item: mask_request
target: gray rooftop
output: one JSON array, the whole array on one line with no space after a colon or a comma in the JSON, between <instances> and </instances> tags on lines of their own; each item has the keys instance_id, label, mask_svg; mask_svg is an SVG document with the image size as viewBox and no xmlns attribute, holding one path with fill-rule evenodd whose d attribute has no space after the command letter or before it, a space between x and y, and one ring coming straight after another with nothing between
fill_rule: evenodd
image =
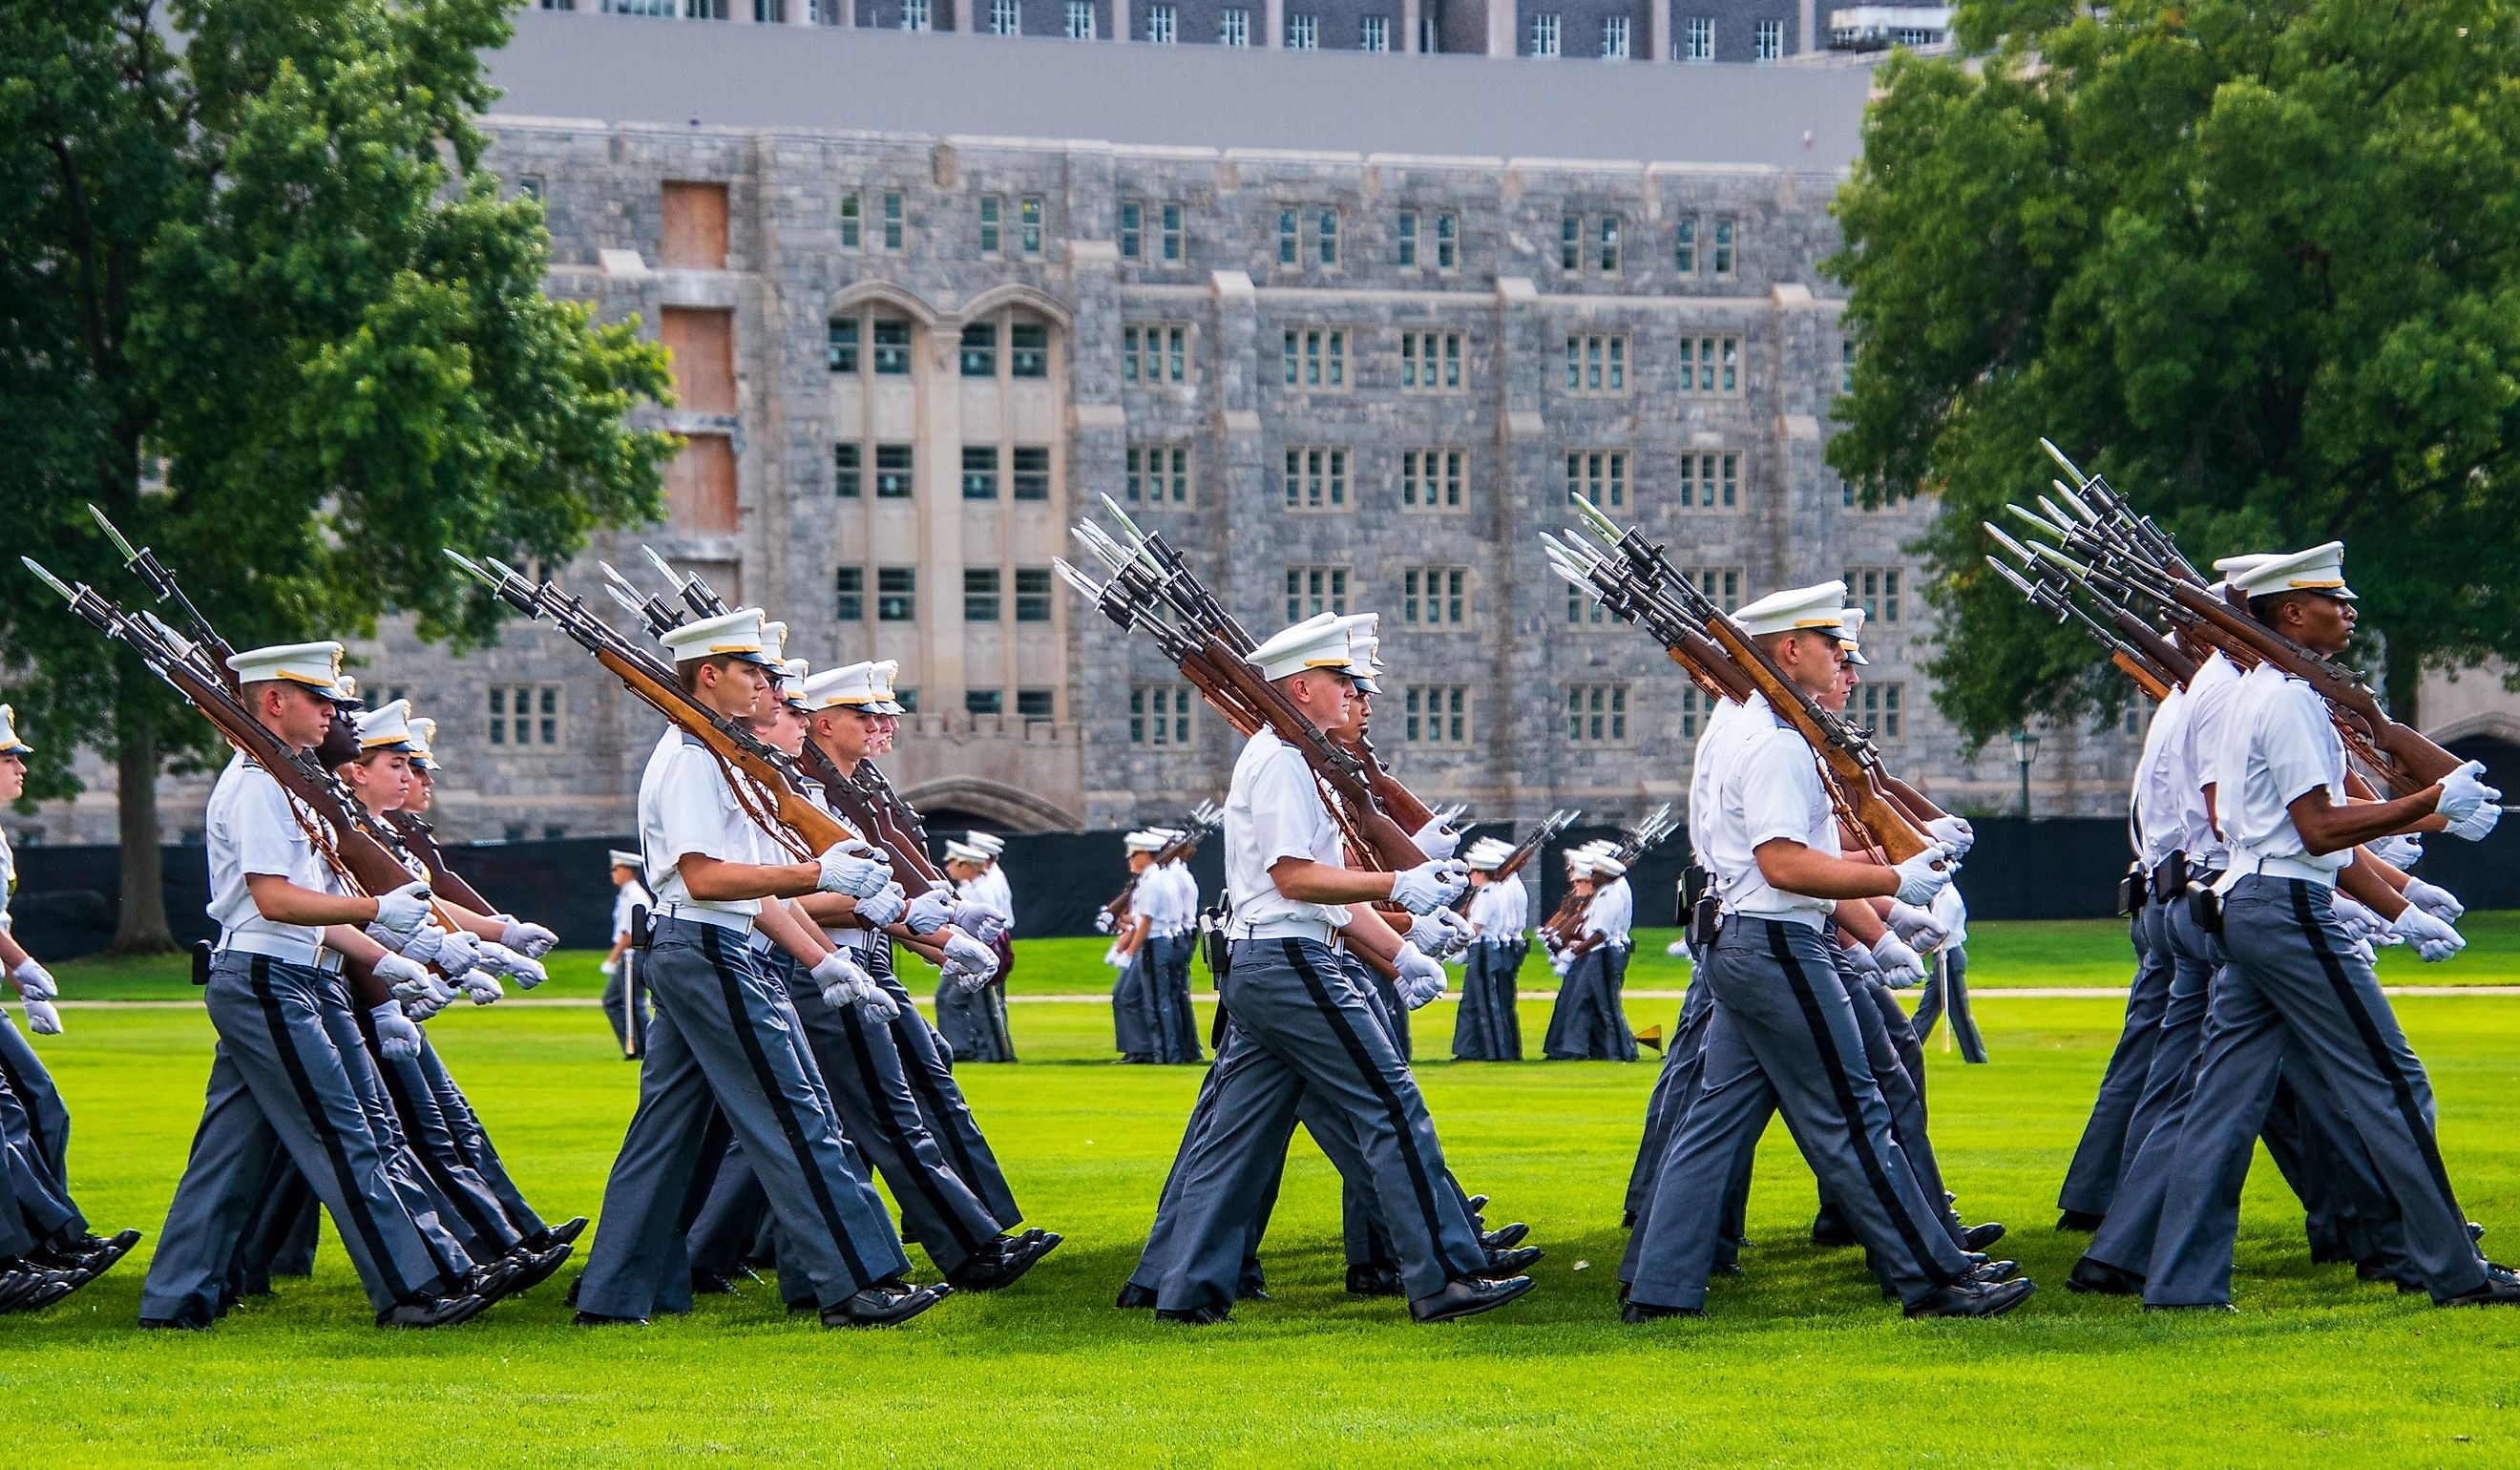
<instances>
[{"instance_id":1,"label":"gray rooftop","mask_svg":"<svg viewBox=\"0 0 2520 1470\"><path fill-rule=\"evenodd\" d=\"M1701 66L1165 46L537 13L519 15L514 44L491 58L492 76L507 94L491 111L499 115L673 124L1092 140L1120 144L1752 165L1835 176L1854 158L1871 68Z\"/></svg>"}]
</instances>

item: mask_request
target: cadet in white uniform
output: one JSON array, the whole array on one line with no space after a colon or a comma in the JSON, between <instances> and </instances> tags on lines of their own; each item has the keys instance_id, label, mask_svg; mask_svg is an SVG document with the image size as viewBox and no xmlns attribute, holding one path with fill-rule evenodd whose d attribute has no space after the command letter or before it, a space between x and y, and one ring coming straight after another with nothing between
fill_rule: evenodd
<instances>
[{"instance_id":1,"label":"cadet in white uniform","mask_svg":"<svg viewBox=\"0 0 2520 1470\"><path fill-rule=\"evenodd\" d=\"M1490 1061L1519 1060L1523 1056L1516 1002L1515 948L1522 939L1523 914L1516 882L1496 880L1494 874L1513 850L1502 841L1481 838L1464 856L1472 885L1466 917L1477 936L1466 952L1464 974L1451 1051L1456 1060Z\"/></svg>"},{"instance_id":2,"label":"cadet in white uniform","mask_svg":"<svg viewBox=\"0 0 2520 1470\"><path fill-rule=\"evenodd\" d=\"M611 921L612 945L599 968L607 980L601 1002L626 1060L636 1060L640 1049L633 1041L645 1032L648 1006L643 996L639 1002L640 1015L632 1015L632 969L635 964L633 921L635 911L652 907L653 900L640 879L641 858L635 851L611 850L608 854L610 876L616 889Z\"/></svg>"}]
</instances>

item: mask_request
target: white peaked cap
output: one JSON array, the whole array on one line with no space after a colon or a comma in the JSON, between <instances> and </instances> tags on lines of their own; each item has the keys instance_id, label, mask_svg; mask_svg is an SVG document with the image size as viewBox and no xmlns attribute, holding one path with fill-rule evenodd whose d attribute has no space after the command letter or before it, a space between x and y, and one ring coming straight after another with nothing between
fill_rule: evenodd
<instances>
[{"instance_id":1,"label":"white peaked cap","mask_svg":"<svg viewBox=\"0 0 2520 1470\"><path fill-rule=\"evenodd\" d=\"M635 869L643 868L643 857L639 852L616 849L611 849L608 853L609 867L627 867Z\"/></svg>"},{"instance_id":2,"label":"white peaked cap","mask_svg":"<svg viewBox=\"0 0 2520 1470\"><path fill-rule=\"evenodd\" d=\"M684 663L718 656L732 656L774 670L777 665L776 655L770 648L764 635L762 609L750 607L708 618L692 621L662 633L661 642L675 663Z\"/></svg>"},{"instance_id":3,"label":"white peaked cap","mask_svg":"<svg viewBox=\"0 0 2520 1470\"><path fill-rule=\"evenodd\" d=\"M2209 590L2220 592L2227 588L2233 577L2242 576L2257 566L2272 558L2268 554L2253 553L2236 555L2216 559L2212 564L2214 570L2224 575Z\"/></svg>"},{"instance_id":4,"label":"white peaked cap","mask_svg":"<svg viewBox=\"0 0 2520 1470\"><path fill-rule=\"evenodd\" d=\"M766 652L775 661L785 661L785 646L789 626L783 620L765 620L762 624L762 637Z\"/></svg>"},{"instance_id":5,"label":"white peaked cap","mask_svg":"<svg viewBox=\"0 0 2520 1470\"><path fill-rule=\"evenodd\" d=\"M13 754L22 756L32 753L32 748L20 737L13 706L6 704L0 704L0 754Z\"/></svg>"},{"instance_id":6,"label":"white peaked cap","mask_svg":"<svg viewBox=\"0 0 2520 1470\"><path fill-rule=\"evenodd\" d=\"M1144 829L1128 833L1124 838L1124 847L1127 852L1153 854L1168 844L1168 839L1155 831Z\"/></svg>"},{"instance_id":7,"label":"white peaked cap","mask_svg":"<svg viewBox=\"0 0 2520 1470\"><path fill-rule=\"evenodd\" d=\"M782 701L805 709L805 689L810 673L809 663L804 658L783 660L779 667L781 686L780 693Z\"/></svg>"},{"instance_id":8,"label":"white peaked cap","mask_svg":"<svg viewBox=\"0 0 2520 1470\"><path fill-rule=\"evenodd\" d=\"M1168 842L1176 841L1187 835L1186 830L1167 826L1151 826L1145 829L1163 838Z\"/></svg>"},{"instance_id":9,"label":"white peaked cap","mask_svg":"<svg viewBox=\"0 0 2520 1470\"><path fill-rule=\"evenodd\" d=\"M1351 637L1345 618L1327 614L1285 629L1257 646L1247 657L1265 680L1273 681L1310 670L1349 672L1352 659Z\"/></svg>"},{"instance_id":10,"label":"white peaked cap","mask_svg":"<svg viewBox=\"0 0 2520 1470\"><path fill-rule=\"evenodd\" d=\"M962 862L984 866L990 861L990 854L961 841L949 839L944 847L947 862Z\"/></svg>"},{"instance_id":11,"label":"white peaked cap","mask_svg":"<svg viewBox=\"0 0 2520 1470\"><path fill-rule=\"evenodd\" d=\"M1463 860L1469 868L1477 870L1494 871L1510 856L1512 849L1502 844L1482 839L1473 843L1463 856Z\"/></svg>"},{"instance_id":12,"label":"white peaked cap","mask_svg":"<svg viewBox=\"0 0 2520 1470\"><path fill-rule=\"evenodd\" d=\"M264 646L233 654L225 661L241 685L276 680L283 680L309 687L329 697L335 697L340 675L340 662L344 649L342 644L328 641Z\"/></svg>"},{"instance_id":13,"label":"white peaked cap","mask_svg":"<svg viewBox=\"0 0 2520 1470\"><path fill-rule=\"evenodd\" d=\"M1626 865L1610 853L1602 853L1592 856L1589 861L1590 869L1598 876L1616 877L1623 876L1627 869Z\"/></svg>"},{"instance_id":14,"label":"white peaked cap","mask_svg":"<svg viewBox=\"0 0 2520 1470\"><path fill-rule=\"evenodd\" d=\"M1839 632L1844 625L1846 588L1843 580L1832 581L1776 592L1741 606L1731 614L1751 638L1801 630Z\"/></svg>"},{"instance_id":15,"label":"white peaked cap","mask_svg":"<svg viewBox=\"0 0 2520 1470\"><path fill-rule=\"evenodd\" d=\"M439 723L431 717L409 717L410 739L418 762L431 771L439 769L432 753L434 738Z\"/></svg>"},{"instance_id":16,"label":"white peaked cap","mask_svg":"<svg viewBox=\"0 0 2520 1470\"><path fill-rule=\"evenodd\" d=\"M1350 672L1360 689L1369 693L1379 693L1378 676L1384 671L1378 661L1378 636L1352 637L1350 645L1351 654Z\"/></svg>"},{"instance_id":17,"label":"white peaked cap","mask_svg":"<svg viewBox=\"0 0 2520 1470\"><path fill-rule=\"evenodd\" d=\"M892 678L899 665L893 660L856 662L813 675L803 682L805 708L811 713L841 706L878 714L901 714L892 686Z\"/></svg>"},{"instance_id":18,"label":"white peaked cap","mask_svg":"<svg viewBox=\"0 0 2520 1470\"><path fill-rule=\"evenodd\" d=\"M992 833L974 830L966 833L964 840L969 845L995 856L1003 854L1005 844L1003 839Z\"/></svg>"},{"instance_id":19,"label":"white peaked cap","mask_svg":"<svg viewBox=\"0 0 2520 1470\"><path fill-rule=\"evenodd\" d=\"M355 718L354 725L361 752L397 749L409 751L415 748L409 724L410 704L407 699L396 699Z\"/></svg>"},{"instance_id":20,"label":"white peaked cap","mask_svg":"<svg viewBox=\"0 0 2520 1470\"><path fill-rule=\"evenodd\" d=\"M354 676L345 673L338 676L334 682L333 688L325 691L328 698L344 710L355 710L361 703L358 682Z\"/></svg>"},{"instance_id":21,"label":"white peaked cap","mask_svg":"<svg viewBox=\"0 0 2520 1470\"><path fill-rule=\"evenodd\" d=\"M2251 568L2231 573L2231 583L2251 599L2293 591L2315 591L2345 600L2356 600L2356 595L2346 584L2343 569L2344 543L2333 540L2304 551L2266 557Z\"/></svg>"},{"instance_id":22,"label":"white peaked cap","mask_svg":"<svg viewBox=\"0 0 2520 1470\"><path fill-rule=\"evenodd\" d=\"M1858 666L1868 665L1869 661L1861 651L1860 644L1861 632L1867 616L1865 608L1859 605L1850 605L1843 609L1841 646L1847 652L1849 662Z\"/></svg>"}]
</instances>

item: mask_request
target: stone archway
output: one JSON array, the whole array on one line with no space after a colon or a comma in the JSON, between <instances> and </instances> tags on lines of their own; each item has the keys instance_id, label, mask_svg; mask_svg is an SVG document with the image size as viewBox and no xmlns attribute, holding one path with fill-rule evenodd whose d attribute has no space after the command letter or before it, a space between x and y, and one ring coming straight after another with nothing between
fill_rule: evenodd
<instances>
[{"instance_id":1,"label":"stone archway","mask_svg":"<svg viewBox=\"0 0 2520 1470\"><path fill-rule=\"evenodd\" d=\"M998 782L968 777L950 777L922 783L902 791L905 799L922 812L954 813L960 823L966 818L985 829L1012 833L1081 830L1081 818L1045 799ZM931 819L926 823L932 834L941 835L946 829Z\"/></svg>"}]
</instances>

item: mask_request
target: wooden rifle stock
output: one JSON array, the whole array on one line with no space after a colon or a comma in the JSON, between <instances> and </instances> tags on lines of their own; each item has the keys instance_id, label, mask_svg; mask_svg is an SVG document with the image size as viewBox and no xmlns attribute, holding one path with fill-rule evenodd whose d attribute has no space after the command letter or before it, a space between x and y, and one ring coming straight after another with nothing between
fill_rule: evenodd
<instances>
[{"instance_id":1,"label":"wooden rifle stock","mask_svg":"<svg viewBox=\"0 0 2520 1470\"><path fill-rule=\"evenodd\" d=\"M2167 697L2170 690L2153 669L2123 650L2111 653L2111 661L2131 678L2145 694L2157 703Z\"/></svg>"}]
</instances>

